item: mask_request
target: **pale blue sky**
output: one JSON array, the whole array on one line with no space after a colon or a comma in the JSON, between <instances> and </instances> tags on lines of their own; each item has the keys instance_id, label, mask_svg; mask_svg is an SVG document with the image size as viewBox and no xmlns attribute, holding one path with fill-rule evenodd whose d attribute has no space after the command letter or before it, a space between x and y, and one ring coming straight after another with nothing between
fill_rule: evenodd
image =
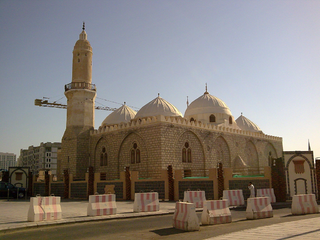
<instances>
[{"instance_id":1,"label":"pale blue sky","mask_svg":"<svg viewBox=\"0 0 320 240\"><path fill-rule=\"evenodd\" d=\"M254 121L265 134L283 137L284 151L307 150L309 138L315 157L320 157L320 91L320 0L313 0L264 0L233 0L211 1L201 0L162 1L146 0L82 1L78 0L56 1L9 1L1 0L0 5L0 80L1 84L0 93L1 133L0 152L13 152L19 156L20 149L43 142L61 141L66 125L66 110L49 108L34 107L34 98L50 97L50 101L66 102L64 95L64 85L71 82L72 66L72 51L82 29L82 22L85 21L88 38L93 48L93 82L97 87L97 104L112 107L122 106L103 99L140 108L158 95L175 105L184 115L188 95L190 103L204 93L207 82L209 93L223 100L236 118L241 114ZM96 111L95 128L98 128L110 111Z\"/></svg>"}]
</instances>

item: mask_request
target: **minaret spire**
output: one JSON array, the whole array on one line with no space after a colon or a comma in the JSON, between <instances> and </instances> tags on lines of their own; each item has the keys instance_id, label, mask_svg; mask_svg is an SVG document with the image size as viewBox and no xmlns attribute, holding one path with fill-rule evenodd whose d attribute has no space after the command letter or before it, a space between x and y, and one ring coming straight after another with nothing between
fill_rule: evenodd
<instances>
[{"instance_id":1,"label":"minaret spire","mask_svg":"<svg viewBox=\"0 0 320 240\"><path fill-rule=\"evenodd\" d=\"M83 22L83 25L82 30L85 31L85 22Z\"/></svg>"},{"instance_id":2,"label":"minaret spire","mask_svg":"<svg viewBox=\"0 0 320 240\"><path fill-rule=\"evenodd\" d=\"M187 108L189 106L188 95L187 97Z\"/></svg>"}]
</instances>

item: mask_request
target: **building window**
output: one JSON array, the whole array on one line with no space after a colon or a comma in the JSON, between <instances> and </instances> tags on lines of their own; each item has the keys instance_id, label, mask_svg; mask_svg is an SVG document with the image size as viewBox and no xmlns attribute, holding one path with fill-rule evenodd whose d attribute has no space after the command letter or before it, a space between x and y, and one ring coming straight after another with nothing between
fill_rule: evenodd
<instances>
[{"instance_id":1,"label":"building window","mask_svg":"<svg viewBox=\"0 0 320 240\"><path fill-rule=\"evenodd\" d=\"M195 121L193 117L192 119L191 117L190 122Z\"/></svg>"},{"instance_id":2,"label":"building window","mask_svg":"<svg viewBox=\"0 0 320 240\"><path fill-rule=\"evenodd\" d=\"M191 174L191 170L184 170L184 178L189 177L193 176Z\"/></svg>"},{"instance_id":3,"label":"building window","mask_svg":"<svg viewBox=\"0 0 320 240\"><path fill-rule=\"evenodd\" d=\"M20 172L16 172L15 175L16 173L16 179L14 180L22 180L22 174L24 173Z\"/></svg>"},{"instance_id":4,"label":"building window","mask_svg":"<svg viewBox=\"0 0 320 240\"><path fill-rule=\"evenodd\" d=\"M108 165L107 156L106 149L107 148L103 147L100 155L100 166L106 166Z\"/></svg>"},{"instance_id":5,"label":"building window","mask_svg":"<svg viewBox=\"0 0 320 240\"><path fill-rule=\"evenodd\" d=\"M229 124L232 124L233 120L232 122L232 117L230 115L229 120Z\"/></svg>"},{"instance_id":6,"label":"building window","mask_svg":"<svg viewBox=\"0 0 320 240\"><path fill-rule=\"evenodd\" d=\"M191 163L192 161L192 155L190 146L188 142L185 142L184 146L182 150L182 162L187 163Z\"/></svg>"},{"instance_id":7,"label":"building window","mask_svg":"<svg viewBox=\"0 0 320 240\"><path fill-rule=\"evenodd\" d=\"M216 122L216 120L215 115L211 114L209 118L209 122Z\"/></svg>"},{"instance_id":8,"label":"building window","mask_svg":"<svg viewBox=\"0 0 320 240\"><path fill-rule=\"evenodd\" d=\"M140 153L140 149L138 147L137 143L133 143L133 146L131 150L131 164L140 163L141 161Z\"/></svg>"},{"instance_id":9,"label":"building window","mask_svg":"<svg viewBox=\"0 0 320 240\"><path fill-rule=\"evenodd\" d=\"M100 175L100 180L106 180L106 173L105 172L101 172Z\"/></svg>"}]
</instances>

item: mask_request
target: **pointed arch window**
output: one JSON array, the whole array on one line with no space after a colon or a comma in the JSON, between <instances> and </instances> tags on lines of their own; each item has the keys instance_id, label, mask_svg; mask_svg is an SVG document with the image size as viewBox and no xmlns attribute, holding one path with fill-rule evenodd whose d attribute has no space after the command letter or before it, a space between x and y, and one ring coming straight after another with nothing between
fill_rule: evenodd
<instances>
[{"instance_id":1,"label":"pointed arch window","mask_svg":"<svg viewBox=\"0 0 320 240\"><path fill-rule=\"evenodd\" d=\"M137 143L133 143L133 145L131 151L131 164L139 163L141 162L140 151L139 147L138 147Z\"/></svg>"},{"instance_id":2,"label":"pointed arch window","mask_svg":"<svg viewBox=\"0 0 320 240\"><path fill-rule=\"evenodd\" d=\"M100 166L107 166L108 164L108 162L107 159L108 161L106 149L104 146L101 151L100 158Z\"/></svg>"},{"instance_id":3,"label":"pointed arch window","mask_svg":"<svg viewBox=\"0 0 320 240\"><path fill-rule=\"evenodd\" d=\"M190 122L195 121L193 117L192 119L191 117Z\"/></svg>"},{"instance_id":4,"label":"pointed arch window","mask_svg":"<svg viewBox=\"0 0 320 240\"><path fill-rule=\"evenodd\" d=\"M191 163L192 161L192 152L190 146L188 142L185 142L184 146L182 150L182 162L185 163Z\"/></svg>"},{"instance_id":5,"label":"pointed arch window","mask_svg":"<svg viewBox=\"0 0 320 240\"><path fill-rule=\"evenodd\" d=\"M209 118L209 122L216 122L216 118L215 115L211 114Z\"/></svg>"}]
</instances>

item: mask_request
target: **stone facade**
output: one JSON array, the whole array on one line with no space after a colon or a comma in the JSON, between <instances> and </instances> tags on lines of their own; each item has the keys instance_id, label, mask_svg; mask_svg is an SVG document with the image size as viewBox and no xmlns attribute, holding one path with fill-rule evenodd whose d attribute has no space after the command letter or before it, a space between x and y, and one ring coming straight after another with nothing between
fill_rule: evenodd
<instances>
[{"instance_id":1,"label":"stone facade","mask_svg":"<svg viewBox=\"0 0 320 240\"><path fill-rule=\"evenodd\" d=\"M161 170L167 169L168 165L172 165L173 169L182 169L189 172L191 177L204 177L208 176L208 169L217 167L218 162L222 162L223 166L232 168L234 164L234 160L240 155L248 167L249 174L262 174L264 166L268 166L270 155L274 158L282 156L282 139L277 137L269 136L262 133L257 133L207 124L199 124L187 121L180 117L170 117L158 116L156 117L133 120L129 123L100 128L91 132L90 141L90 159L87 163L93 166L95 172L106 172L109 180L120 178L120 171L124 171L125 167L130 167L130 171L139 171L139 178L160 178ZM132 158L131 154L135 144L140 151L139 162L131 162ZM183 161L183 152L186 147L187 142L187 147L186 151L190 150L191 160ZM107 162L102 164L103 156L106 152Z\"/></svg>"}]
</instances>

